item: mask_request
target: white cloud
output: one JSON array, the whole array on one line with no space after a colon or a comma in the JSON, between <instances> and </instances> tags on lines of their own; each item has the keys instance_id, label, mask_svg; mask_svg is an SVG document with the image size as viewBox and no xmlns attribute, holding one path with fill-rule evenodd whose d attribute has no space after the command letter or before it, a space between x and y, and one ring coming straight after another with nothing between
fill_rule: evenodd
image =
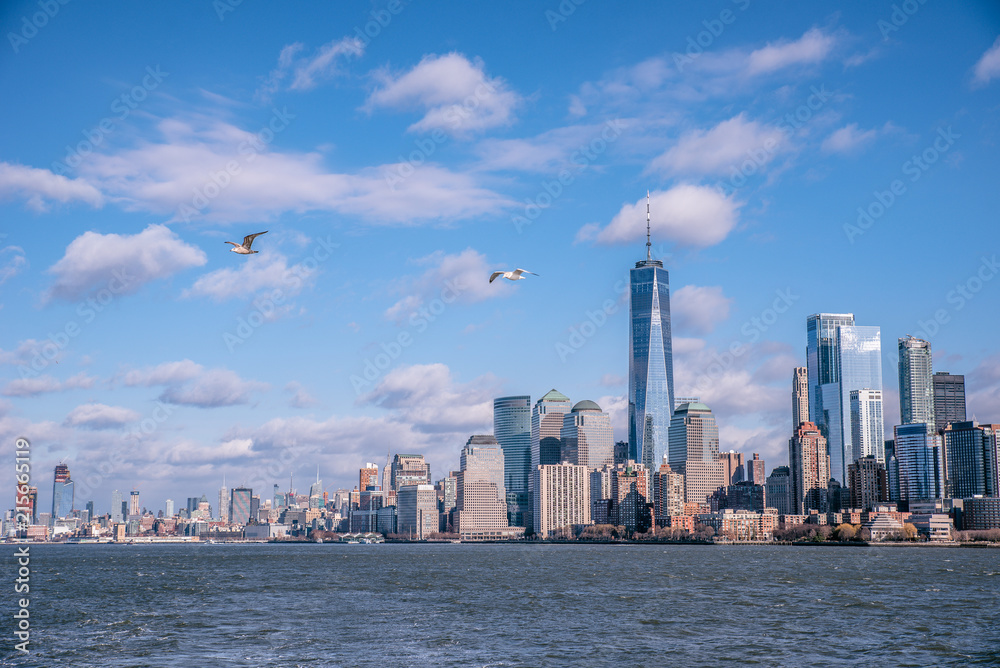
<instances>
[{"instance_id":1,"label":"white cloud","mask_svg":"<svg viewBox=\"0 0 1000 668\"><path fill-rule=\"evenodd\" d=\"M724 240L737 223L739 203L710 187L687 184L680 184L666 191L656 191L650 194L651 228L654 239L672 242L684 246L705 247L714 245ZM625 204L608 225L602 229L596 224L585 226L578 232L577 242L594 238L600 244L618 244L635 242L645 238L646 230L646 199L642 198L634 204Z\"/></svg>"},{"instance_id":2,"label":"white cloud","mask_svg":"<svg viewBox=\"0 0 1000 668\"><path fill-rule=\"evenodd\" d=\"M447 306L455 302L472 303L480 302L490 298L512 294L514 287L510 282L497 280L490 284L488 278L492 272L501 268L488 263L485 256L470 247L457 254L445 254L441 250L415 261L419 265L430 266L423 274L417 277L404 277L395 284L394 291L398 294L405 295L385 311L385 316L391 320L401 321L409 317L423 305L437 299Z\"/></svg>"},{"instance_id":3,"label":"white cloud","mask_svg":"<svg viewBox=\"0 0 1000 668\"><path fill-rule=\"evenodd\" d=\"M253 441L249 438L239 438L225 441L216 445L207 445L202 443L185 440L170 447L165 453L165 459L168 463L183 467L193 464L209 464L216 467L220 462L245 459L253 459L258 455L253 448Z\"/></svg>"},{"instance_id":4,"label":"white cloud","mask_svg":"<svg viewBox=\"0 0 1000 668\"><path fill-rule=\"evenodd\" d=\"M105 287L117 295L134 293L145 283L170 276L190 267L203 265L207 260L205 253L196 247L185 243L166 226L152 224L136 235L103 234L88 231L72 241L61 259L47 271L57 277L47 297L71 300Z\"/></svg>"},{"instance_id":5,"label":"white cloud","mask_svg":"<svg viewBox=\"0 0 1000 668\"><path fill-rule=\"evenodd\" d=\"M191 287L182 293L183 297L207 296L218 302L234 298L250 299L261 290L280 289L285 297L292 296L299 293L304 286L314 283L317 272L301 272L301 268L289 267L286 257L279 252L266 250L248 258L238 257L239 267L219 269L200 276Z\"/></svg>"},{"instance_id":6,"label":"white cloud","mask_svg":"<svg viewBox=\"0 0 1000 668\"><path fill-rule=\"evenodd\" d=\"M611 420L614 441L628 441L628 400L626 395L607 395L599 398L596 402L604 412L608 413Z\"/></svg>"},{"instance_id":7,"label":"white cloud","mask_svg":"<svg viewBox=\"0 0 1000 668\"><path fill-rule=\"evenodd\" d=\"M93 403L77 406L66 418L64 425L74 427L80 427L88 429L106 429L120 426L127 423L134 422L140 419L140 415L134 411L123 407L106 405L99 403Z\"/></svg>"},{"instance_id":8,"label":"white cloud","mask_svg":"<svg viewBox=\"0 0 1000 668\"><path fill-rule=\"evenodd\" d=\"M1 393L8 396L16 396L23 397L74 389L88 389L92 387L96 379L82 372L69 378L65 381L60 381L52 376L46 375L29 378L23 378L10 381Z\"/></svg>"},{"instance_id":9,"label":"white cloud","mask_svg":"<svg viewBox=\"0 0 1000 668\"><path fill-rule=\"evenodd\" d=\"M49 170L14 164L0 161L0 198L9 197L18 197L26 199L28 207L35 211L40 212L48 210L51 201L66 202L81 201L97 208L103 206L104 198L100 191L83 179L70 179L64 176L55 174Z\"/></svg>"},{"instance_id":10,"label":"white cloud","mask_svg":"<svg viewBox=\"0 0 1000 668\"><path fill-rule=\"evenodd\" d=\"M314 88L323 80L345 74L341 63L351 57L360 57L364 51L364 43L356 37L345 37L341 39L335 39L319 48L314 54L308 57L298 57L305 47L298 42L284 46L279 54L278 66L266 76L254 96L260 101L268 101L271 95L281 89L288 75L292 73L292 80L287 90L304 91Z\"/></svg>"},{"instance_id":11,"label":"white cloud","mask_svg":"<svg viewBox=\"0 0 1000 668\"><path fill-rule=\"evenodd\" d=\"M804 33L798 40L792 41L782 40L775 43L769 43L764 47L750 53L747 65L747 73L751 75L769 73L795 65L802 64L812 64L822 61L828 56L836 41L834 37L821 31L816 27Z\"/></svg>"},{"instance_id":12,"label":"white cloud","mask_svg":"<svg viewBox=\"0 0 1000 668\"><path fill-rule=\"evenodd\" d=\"M190 360L186 359L181 361L163 363L154 367L147 367L143 369L134 369L127 372L123 379L126 386L147 386L177 384L185 382L200 375L203 371L202 366Z\"/></svg>"},{"instance_id":13,"label":"white cloud","mask_svg":"<svg viewBox=\"0 0 1000 668\"><path fill-rule=\"evenodd\" d=\"M851 123L835 131L823 141L820 149L827 153L853 153L859 151L874 141L879 133L876 129L860 130L857 123Z\"/></svg>"},{"instance_id":14,"label":"white cloud","mask_svg":"<svg viewBox=\"0 0 1000 668\"><path fill-rule=\"evenodd\" d=\"M17 246L6 246L0 250L0 285L15 276L29 266L23 248Z\"/></svg>"},{"instance_id":15,"label":"white cloud","mask_svg":"<svg viewBox=\"0 0 1000 668\"><path fill-rule=\"evenodd\" d=\"M720 286L699 286L689 285L681 288L671 295L670 302L672 323L675 332L702 335L710 333L716 325L728 319L732 299L725 297Z\"/></svg>"},{"instance_id":16,"label":"white cloud","mask_svg":"<svg viewBox=\"0 0 1000 668\"><path fill-rule=\"evenodd\" d=\"M509 89L505 81L499 77L491 78L486 75L482 61L473 62L461 54L453 52L442 56L428 55L406 73L396 76L386 71L376 74L380 86L368 97L365 108L369 110L382 107L425 110L425 117L409 127L411 131L424 132L439 129L453 136L465 136L488 128L511 125L514 121L514 111L520 104L522 98Z\"/></svg>"},{"instance_id":17,"label":"white cloud","mask_svg":"<svg viewBox=\"0 0 1000 668\"><path fill-rule=\"evenodd\" d=\"M514 203L479 184L470 173L457 173L428 162L414 170L409 163L379 165L353 173L335 173L324 168L322 152L299 153L281 152L255 134L213 118L197 117L185 119L166 119L158 125L162 141L147 141L112 155L94 153L80 169L87 179L103 188L129 211L144 211L186 222L199 219L225 223L270 221L287 212L302 214L313 211L325 211L361 217L375 224L413 223L427 220L458 219L498 212ZM293 117L274 126L279 128L294 122ZM212 177L224 184L220 188Z\"/></svg>"},{"instance_id":18,"label":"white cloud","mask_svg":"<svg viewBox=\"0 0 1000 668\"><path fill-rule=\"evenodd\" d=\"M974 68L974 83L978 85L985 85L995 78L1000 78L1000 37L998 37L993 44L980 58L977 62Z\"/></svg>"},{"instance_id":19,"label":"white cloud","mask_svg":"<svg viewBox=\"0 0 1000 668\"><path fill-rule=\"evenodd\" d=\"M268 386L260 382L243 380L233 371L226 369L212 369L198 376L191 384L184 386L169 386L161 396L161 400L174 404L210 408L246 404L250 403L252 392L266 390Z\"/></svg>"},{"instance_id":20,"label":"white cloud","mask_svg":"<svg viewBox=\"0 0 1000 668\"><path fill-rule=\"evenodd\" d=\"M485 139L478 144L477 151L481 159L478 170L504 170L534 172L555 172L564 168L576 172L580 170L583 164L589 164L589 155L593 155L590 145L597 140L607 146L609 136L613 142L621 133L621 128L628 127L621 119L606 123L568 126L554 129L530 138L506 139ZM608 134L610 129L615 134Z\"/></svg>"},{"instance_id":21,"label":"white cloud","mask_svg":"<svg viewBox=\"0 0 1000 668\"><path fill-rule=\"evenodd\" d=\"M312 396L308 392L300 383L293 381L287 384L284 389L288 393L292 395L289 399L289 405L294 408L305 408L318 404L317 400Z\"/></svg>"},{"instance_id":22,"label":"white cloud","mask_svg":"<svg viewBox=\"0 0 1000 668\"><path fill-rule=\"evenodd\" d=\"M739 161L750 157L760 166L767 163L780 148L785 138L782 130L753 121L746 121L744 112L720 123L710 130L694 130L682 136L676 145L652 161L651 167L672 174L685 174L696 173L703 174L718 173L724 171Z\"/></svg>"}]
</instances>

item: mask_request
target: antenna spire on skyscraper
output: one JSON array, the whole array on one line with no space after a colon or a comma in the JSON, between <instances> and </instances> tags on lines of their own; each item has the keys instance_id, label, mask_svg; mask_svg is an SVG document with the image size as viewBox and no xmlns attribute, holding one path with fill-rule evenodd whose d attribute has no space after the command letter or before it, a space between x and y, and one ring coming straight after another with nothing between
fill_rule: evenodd
<instances>
[{"instance_id":1,"label":"antenna spire on skyscraper","mask_svg":"<svg viewBox=\"0 0 1000 668\"><path fill-rule=\"evenodd\" d=\"M650 229L650 195L647 189L647 255L647 260L651 260L651 252Z\"/></svg>"}]
</instances>

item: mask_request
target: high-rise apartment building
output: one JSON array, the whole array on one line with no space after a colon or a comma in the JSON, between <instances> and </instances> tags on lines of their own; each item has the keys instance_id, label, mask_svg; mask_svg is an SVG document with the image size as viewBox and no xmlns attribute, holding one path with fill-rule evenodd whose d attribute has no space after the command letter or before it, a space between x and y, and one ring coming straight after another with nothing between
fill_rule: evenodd
<instances>
[{"instance_id":1,"label":"high-rise apartment building","mask_svg":"<svg viewBox=\"0 0 1000 668\"><path fill-rule=\"evenodd\" d=\"M460 454L461 469L458 476L457 497L457 531L464 536L470 536L499 531L508 527L506 501L506 491L504 485L504 454L499 444L493 435L472 435Z\"/></svg>"},{"instance_id":2,"label":"high-rise apartment building","mask_svg":"<svg viewBox=\"0 0 1000 668\"><path fill-rule=\"evenodd\" d=\"M662 262L651 258L651 245L648 232L648 205L647 201L647 257L630 270L630 306L628 418L630 459L643 464L649 471L659 467L668 448L670 422L674 403L671 321L669 295L669 275Z\"/></svg>"},{"instance_id":3,"label":"high-rise apartment building","mask_svg":"<svg viewBox=\"0 0 1000 668\"><path fill-rule=\"evenodd\" d=\"M616 525L624 526L629 531L647 532L653 525L652 511L653 499L651 487L651 472L640 463L630 462L625 465L616 467L612 471L612 498L614 502L614 516Z\"/></svg>"},{"instance_id":4,"label":"high-rise apartment building","mask_svg":"<svg viewBox=\"0 0 1000 668\"><path fill-rule=\"evenodd\" d=\"M506 499L508 510L508 521L511 526L530 526L532 511L530 494L531 462L531 423L532 409L529 395L495 398L493 408L494 435L504 453Z\"/></svg>"},{"instance_id":5,"label":"high-rise apartment building","mask_svg":"<svg viewBox=\"0 0 1000 668\"><path fill-rule=\"evenodd\" d=\"M855 460L849 467L848 471L850 498L850 507L865 510L870 510L875 506L889 501L889 495L887 469L885 463L870 455Z\"/></svg>"},{"instance_id":6,"label":"high-rise apartment building","mask_svg":"<svg viewBox=\"0 0 1000 668\"><path fill-rule=\"evenodd\" d=\"M167 518L172 518L174 515L174 501L171 499L166 499L165 503L165 507L164 516Z\"/></svg>"},{"instance_id":7,"label":"high-rise apartment building","mask_svg":"<svg viewBox=\"0 0 1000 668\"><path fill-rule=\"evenodd\" d=\"M668 464L662 464L656 473L654 488L655 518L658 527L666 526L669 517L682 515L685 501L685 482L683 474L673 471Z\"/></svg>"},{"instance_id":8,"label":"high-rise apartment building","mask_svg":"<svg viewBox=\"0 0 1000 668\"><path fill-rule=\"evenodd\" d=\"M787 466L780 466L774 468L771 473L767 478L765 486L765 500L767 507L776 508L779 515L793 514L790 498L790 468Z\"/></svg>"},{"instance_id":9,"label":"high-rise apartment building","mask_svg":"<svg viewBox=\"0 0 1000 668\"><path fill-rule=\"evenodd\" d=\"M850 391L850 409L852 436L852 447L851 462L864 457L873 456L879 461L884 463L884 428L882 391L865 388Z\"/></svg>"},{"instance_id":10,"label":"high-rise apartment building","mask_svg":"<svg viewBox=\"0 0 1000 668\"><path fill-rule=\"evenodd\" d=\"M251 517L251 507L252 489L243 487L232 488L230 499L229 517L231 523L235 524L244 525L248 524Z\"/></svg>"},{"instance_id":11,"label":"high-rise apartment building","mask_svg":"<svg viewBox=\"0 0 1000 668\"><path fill-rule=\"evenodd\" d=\"M71 478L69 469L67 465L61 463L55 466L53 482L52 519L61 519L72 514L74 501L74 484Z\"/></svg>"},{"instance_id":12,"label":"high-rise apartment building","mask_svg":"<svg viewBox=\"0 0 1000 668\"><path fill-rule=\"evenodd\" d=\"M899 384L900 424L924 423L934 424L934 396L931 346L929 342L909 335L898 339L899 364L898 368Z\"/></svg>"},{"instance_id":13,"label":"high-rise apartment building","mask_svg":"<svg viewBox=\"0 0 1000 668\"><path fill-rule=\"evenodd\" d=\"M800 423L809 420L809 379L807 367L794 367L793 372L792 399L792 426L793 430L797 428Z\"/></svg>"},{"instance_id":14,"label":"high-rise apartment building","mask_svg":"<svg viewBox=\"0 0 1000 668\"><path fill-rule=\"evenodd\" d=\"M966 404L965 381L964 375L951 374L947 372L938 372L933 375L932 381L934 396L934 414L936 431L943 432L948 423L963 422L967 421Z\"/></svg>"},{"instance_id":15,"label":"high-rise apartment building","mask_svg":"<svg viewBox=\"0 0 1000 668\"><path fill-rule=\"evenodd\" d=\"M560 432L561 450L561 461L591 468L597 468L614 463L614 442L610 418L609 414L602 411L599 405L589 400L583 400L574 405L571 411L563 416L563 424Z\"/></svg>"},{"instance_id":16,"label":"high-rise apartment building","mask_svg":"<svg viewBox=\"0 0 1000 668\"><path fill-rule=\"evenodd\" d=\"M359 491L364 491L370 486L380 486L378 471L378 465L374 463L368 462L359 471Z\"/></svg>"},{"instance_id":17,"label":"high-rise apartment building","mask_svg":"<svg viewBox=\"0 0 1000 668\"><path fill-rule=\"evenodd\" d=\"M752 453L752 459L746 462L747 480L756 485L766 485L766 475L765 462L760 457L759 453Z\"/></svg>"},{"instance_id":18,"label":"high-rise apartment building","mask_svg":"<svg viewBox=\"0 0 1000 668\"><path fill-rule=\"evenodd\" d=\"M948 496L958 498L970 498L976 496L1000 497L1000 473L998 445L998 432L1000 425L980 424L974 421L952 422L943 433L946 457L947 484Z\"/></svg>"},{"instance_id":19,"label":"high-rise apartment building","mask_svg":"<svg viewBox=\"0 0 1000 668\"><path fill-rule=\"evenodd\" d=\"M531 438L530 465L532 473L540 465L556 464L561 462L561 432L564 416L571 411L571 402L569 398L554 389L546 394L537 401L531 413Z\"/></svg>"},{"instance_id":20,"label":"high-rise apartment building","mask_svg":"<svg viewBox=\"0 0 1000 668\"><path fill-rule=\"evenodd\" d=\"M137 518L141 517L141 507L139 501L139 491L134 490L130 492L128 519Z\"/></svg>"},{"instance_id":21,"label":"high-rise apartment building","mask_svg":"<svg viewBox=\"0 0 1000 668\"><path fill-rule=\"evenodd\" d=\"M699 402L682 404L675 410L669 431L668 463L673 471L684 474L686 487L685 494L687 503L706 503L708 498L718 489L726 486L725 471L719 457L719 432L714 416L707 405Z\"/></svg>"},{"instance_id":22,"label":"high-rise apartment building","mask_svg":"<svg viewBox=\"0 0 1000 668\"><path fill-rule=\"evenodd\" d=\"M906 424L894 427L894 448L898 469L899 500L903 501L936 499L945 497L945 479L942 437L937 434L933 424L922 423Z\"/></svg>"},{"instance_id":23,"label":"high-rise apartment building","mask_svg":"<svg viewBox=\"0 0 1000 668\"><path fill-rule=\"evenodd\" d=\"M590 471L586 466L564 463L538 466L534 474L534 523L535 533L543 538L551 537L560 530L591 523L591 511Z\"/></svg>"},{"instance_id":24,"label":"high-rise apartment building","mask_svg":"<svg viewBox=\"0 0 1000 668\"><path fill-rule=\"evenodd\" d=\"M111 497L111 521L114 523L123 523L123 506L124 502L122 493L118 490L113 490Z\"/></svg>"},{"instance_id":25,"label":"high-rise apartment building","mask_svg":"<svg viewBox=\"0 0 1000 668\"><path fill-rule=\"evenodd\" d=\"M432 485L430 465L424 459L424 455L414 454L396 454L393 459L391 466L391 489L397 492L402 486L415 485Z\"/></svg>"},{"instance_id":26,"label":"high-rise apartment building","mask_svg":"<svg viewBox=\"0 0 1000 668\"><path fill-rule=\"evenodd\" d=\"M397 528L398 532L418 540L426 540L431 533L439 531L439 516L437 508L437 495L433 485L411 485L401 487L397 495Z\"/></svg>"},{"instance_id":27,"label":"high-rise apartment building","mask_svg":"<svg viewBox=\"0 0 1000 668\"><path fill-rule=\"evenodd\" d=\"M876 326L855 326L853 314L830 314L820 313L807 317L807 368L809 383L810 419L826 438L830 459L830 476L842 483L847 483L847 466L852 459L854 451L850 409L850 391L865 389L882 391L880 329Z\"/></svg>"},{"instance_id":28,"label":"high-rise apartment building","mask_svg":"<svg viewBox=\"0 0 1000 668\"><path fill-rule=\"evenodd\" d=\"M743 481L745 478L744 455L735 451L731 450L729 452L719 452L719 459L723 466L725 485L733 485Z\"/></svg>"},{"instance_id":29,"label":"high-rise apartment building","mask_svg":"<svg viewBox=\"0 0 1000 668\"><path fill-rule=\"evenodd\" d=\"M795 435L789 442L789 451L790 473L789 478L791 514L802 514L814 509L822 513L827 511L827 490L830 477L830 458L828 454L826 440L816 425L810 422L804 422L797 427Z\"/></svg>"},{"instance_id":30,"label":"high-rise apartment building","mask_svg":"<svg viewBox=\"0 0 1000 668\"><path fill-rule=\"evenodd\" d=\"M224 522L227 522L229 518L229 491L224 480L222 486L219 491L219 503L218 507L219 519Z\"/></svg>"}]
</instances>

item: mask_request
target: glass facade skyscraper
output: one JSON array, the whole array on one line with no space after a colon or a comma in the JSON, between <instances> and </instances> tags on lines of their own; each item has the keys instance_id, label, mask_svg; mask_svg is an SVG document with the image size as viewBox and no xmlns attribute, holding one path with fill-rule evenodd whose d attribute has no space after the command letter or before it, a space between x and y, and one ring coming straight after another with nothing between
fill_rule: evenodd
<instances>
[{"instance_id":1,"label":"glass facade skyscraper","mask_svg":"<svg viewBox=\"0 0 1000 668\"><path fill-rule=\"evenodd\" d=\"M899 367L898 366L899 380L900 424L923 423L935 423L934 408L934 396L931 347L929 342L910 336L898 339Z\"/></svg>"},{"instance_id":2,"label":"glass facade skyscraper","mask_svg":"<svg viewBox=\"0 0 1000 668\"><path fill-rule=\"evenodd\" d=\"M630 271L629 398L629 458L644 464L648 471L658 467L669 448L669 429L674 403L671 326L669 296L669 276L661 261L651 259L647 254L647 259L639 262Z\"/></svg>"},{"instance_id":3,"label":"glass facade skyscraper","mask_svg":"<svg viewBox=\"0 0 1000 668\"><path fill-rule=\"evenodd\" d=\"M833 444L828 441L831 461L831 476L844 485L848 484L847 467L856 459L853 441L853 426L851 422L851 392L855 390L872 390L878 394L868 400L878 402L878 414L882 415L881 402L882 380L880 327L876 326L841 326L838 331L838 345L840 360L841 409L842 441L839 452L835 453ZM866 456L877 452L866 452L857 456Z\"/></svg>"},{"instance_id":4,"label":"glass facade skyscraper","mask_svg":"<svg viewBox=\"0 0 1000 668\"><path fill-rule=\"evenodd\" d=\"M941 436L937 435L933 424L920 423L895 426L894 432L894 448L898 466L898 487L899 499L904 501L943 498L945 485L944 462L941 444Z\"/></svg>"},{"instance_id":5,"label":"glass facade skyscraper","mask_svg":"<svg viewBox=\"0 0 1000 668\"><path fill-rule=\"evenodd\" d=\"M504 455L504 473L508 512L508 521L511 526L529 526L532 515L532 507L529 489L531 472L531 411L530 395L500 397L494 400L494 435L500 445Z\"/></svg>"},{"instance_id":6,"label":"glass facade skyscraper","mask_svg":"<svg viewBox=\"0 0 1000 668\"><path fill-rule=\"evenodd\" d=\"M537 401L531 413L531 437L530 468L533 480L534 472L539 465L548 465L560 463L561 455L561 432L564 415L571 411L571 400L553 388Z\"/></svg>"},{"instance_id":7,"label":"glass facade skyscraper","mask_svg":"<svg viewBox=\"0 0 1000 668\"><path fill-rule=\"evenodd\" d=\"M60 463L55 468L54 473L53 490L52 511L51 515L52 519L60 519L71 514L74 502L74 484L71 478L68 466Z\"/></svg>"},{"instance_id":8,"label":"glass facade skyscraper","mask_svg":"<svg viewBox=\"0 0 1000 668\"><path fill-rule=\"evenodd\" d=\"M614 464L614 443L610 416L606 413L593 401L585 400L576 404L570 412L564 416L561 434L562 460L571 464L593 468Z\"/></svg>"},{"instance_id":9,"label":"glass facade skyscraper","mask_svg":"<svg viewBox=\"0 0 1000 668\"><path fill-rule=\"evenodd\" d=\"M943 432L948 423L965 422L967 418L964 375L952 374L944 371L933 374L934 410L935 425L938 432Z\"/></svg>"}]
</instances>

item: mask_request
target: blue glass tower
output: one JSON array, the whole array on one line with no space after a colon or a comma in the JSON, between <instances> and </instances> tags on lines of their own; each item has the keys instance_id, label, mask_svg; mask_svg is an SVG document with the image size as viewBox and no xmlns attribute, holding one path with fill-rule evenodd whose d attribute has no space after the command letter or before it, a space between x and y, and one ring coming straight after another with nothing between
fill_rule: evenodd
<instances>
[{"instance_id":1,"label":"blue glass tower","mask_svg":"<svg viewBox=\"0 0 1000 668\"><path fill-rule=\"evenodd\" d=\"M629 401L629 458L646 465L648 470L657 470L669 448L669 428L674 406L674 399L669 294L669 276L661 261L652 259L649 235L649 206L647 193L647 259L636 263L630 273Z\"/></svg>"},{"instance_id":2,"label":"blue glass tower","mask_svg":"<svg viewBox=\"0 0 1000 668\"><path fill-rule=\"evenodd\" d=\"M504 479L507 497L508 523L512 526L526 526L531 516L531 500L529 492L529 485L531 466L531 448L532 444L531 421L532 408L529 395L498 397L494 401L494 435L501 447L504 457Z\"/></svg>"}]
</instances>

